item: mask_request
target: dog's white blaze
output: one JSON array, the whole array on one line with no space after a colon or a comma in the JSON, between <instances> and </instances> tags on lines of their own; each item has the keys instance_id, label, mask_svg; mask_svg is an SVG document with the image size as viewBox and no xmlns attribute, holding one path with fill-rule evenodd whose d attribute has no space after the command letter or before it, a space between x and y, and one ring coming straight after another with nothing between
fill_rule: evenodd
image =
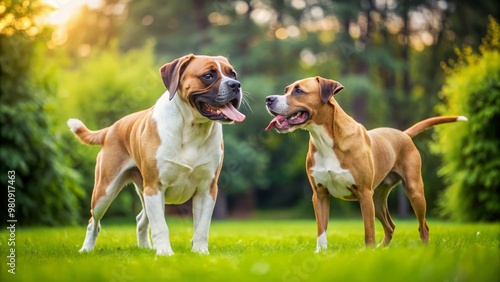
<instances>
[{"instance_id":1,"label":"dog's white blaze","mask_svg":"<svg viewBox=\"0 0 500 282\"><path fill-rule=\"evenodd\" d=\"M223 152L221 147L222 139L222 125L217 122L206 121L199 123L194 115L193 110L182 101L178 94L173 99L169 100L168 90L156 103L152 116L156 122L161 143L157 150L156 159L162 185L165 189L165 198L167 203L176 204L184 203L196 193L202 192L210 187L220 163Z\"/></svg>"},{"instance_id":2,"label":"dog's white blaze","mask_svg":"<svg viewBox=\"0 0 500 282\"><path fill-rule=\"evenodd\" d=\"M229 77L224 74L221 66L219 62L215 59L214 60L218 68L222 78L221 82L221 86L225 81L230 80L234 80L234 79ZM241 102L242 92L241 87L239 92L240 104Z\"/></svg>"},{"instance_id":3,"label":"dog's white blaze","mask_svg":"<svg viewBox=\"0 0 500 282\"><path fill-rule=\"evenodd\" d=\"M220 63L215 59L214 60L215 62L218 67L220 73L223 78L228 78L228 79L230 78L225 75L224 74L221 67Z\"/></svg>"},{"instance_id":4,"label":"dog's white blaze","mask_svg":"<svg viewBox=\"0 0 500 282\"><path fill-rule=\"evenodd\" d=\"M349 170L342 168L338 159L334 152L333 147L334 143L332 139L325 130L323 126L314 124L308 128L312 142L317 150L314 154L314 164L311 168L311 174L316 184L321 184L328 189L329 193L334 197L342 199L352 194L348 188L355 184L354 178Z\"/></svg>"},{"instance_id":5,"label":"dog's white blaze","mask_svg":"<svg viewBox=\"0 0 500 282\"><path fill-rule=\"evenodd\" d=\"M326 249L327 247L327 239L326 232L325 230L322 234L317 237L317 241L316 252L317 253L321 251Z\"/></svg>"}]
</instances>

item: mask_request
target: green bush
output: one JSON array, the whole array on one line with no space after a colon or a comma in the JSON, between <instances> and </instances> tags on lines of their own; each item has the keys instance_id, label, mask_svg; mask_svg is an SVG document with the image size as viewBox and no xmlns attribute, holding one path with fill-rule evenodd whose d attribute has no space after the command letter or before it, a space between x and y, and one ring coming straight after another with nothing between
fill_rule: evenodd
<instances>
[{"instance_id":1,"label":"green bush","mask_svg":"<svg viewBox=\"0 0 500 282\"><path fill-rule=\"evenodd\" d=\"M46 66L47 61L43 55L47 50L44 42L45 30L35 24L33 20L44 12L44 5L37 1L13 1L5 3L5 26L0 29L0 135L2 142L0 149L0 171L3 187L7 190L7 179L8 171L15 171L15 182L8 184L15 187L15 217L21 225L38 224L52 225L74 223L78 217L75 207L83 193L77 184L78 174L66 165L65 159L68 149L65 142L55 134L50 120L46 114L47 101L55 94L54 76ZM29 23L28 27L19 23ZM7 199L5 193L1 198Z\"/></svg>"},{"instance_id":2,"label":"green bush","mask_svg":"<svg viewBox=\"0 0 500 282\"><path fill-rule=\"evenodd\" d=\"M437 131L439 140L433 148L444 156L444 166L439 170L440 175L444 177L447 187L440 200L440 206L442 214L463 221L483 220L494 221L500 219L500 74L500 27L491 17L489 30L480 49L480 54L473 53L471 49L466 47L461 51L456 51L459 57L457 62L451 62L451 67L446 67L447 75L446 81L441 93L444 102L436 108L440 114L447 115L454 114L467 116L470 121L466 124L460 124L438 127Z\"/></svg>"}]
</instances>

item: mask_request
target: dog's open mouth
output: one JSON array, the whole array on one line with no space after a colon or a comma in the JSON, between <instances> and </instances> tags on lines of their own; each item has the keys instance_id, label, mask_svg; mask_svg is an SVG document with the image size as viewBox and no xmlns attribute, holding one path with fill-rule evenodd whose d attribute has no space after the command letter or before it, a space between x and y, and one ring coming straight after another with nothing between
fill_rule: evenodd
<instances>
[{"instance_id":1,"label":"dog's open mouth","mask_svg":"<svg viewBox=\"0 0 500 282\"><path fill-rule=\"evenodd\" d=\"M295 126L303 124L308 121L309 117L309 113L306 111L298 111L288 116L278 115L277 114L274 118L269 124L266 128L266 130L270 130L274 127L275 128L279 131L284 131L289 129Z\"/></svg>"},{"instance_id":2,"label":"dog's open mouth","mask_svg":"<svg viewBox=\"0 0 500 282\"><path fill-rule=\"evenodd\" d=\"M241 122L245 119L245 115L237 110L238 101L236 99L229 102L221 107L216 107L208 104L208 103L201 101L197 104L198 109L202 115L212 120L227 121L232 121Z\"/></svg>"}]
</instances>

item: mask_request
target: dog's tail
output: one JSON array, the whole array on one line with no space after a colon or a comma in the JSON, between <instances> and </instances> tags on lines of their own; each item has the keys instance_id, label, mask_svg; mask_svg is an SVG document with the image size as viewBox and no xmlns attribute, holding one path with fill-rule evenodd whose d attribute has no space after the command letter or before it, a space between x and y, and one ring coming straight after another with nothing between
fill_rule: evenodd
<instances>
[{"instance_id":1,"label":"dog's tail","mask_svg":"<svg viewBox=\"0 0 500 282\"><path fill-rule=\"evenodd\" d=\"M100 130L94 131L89 130L84 124L83 122L77 119L70 119L66 122L70 129L80 141L85 144L92 145L101 145L103 144L108 131L109 127Z\"/></svg>"},{"instance_id":2,"label":"dog's tail","mask_svg":"<svg viewBox=\"0 0 500 282\"><path fill-rule=\"evenodd\" d=\"M404 131L404 132L412 138L419 134L425 130L433 126L444 123L456 122L457 121L467 121L468 119L464 116L442 116L438 117L435 117L426 119L417 123Z\"/></svg>"}]
</instances>

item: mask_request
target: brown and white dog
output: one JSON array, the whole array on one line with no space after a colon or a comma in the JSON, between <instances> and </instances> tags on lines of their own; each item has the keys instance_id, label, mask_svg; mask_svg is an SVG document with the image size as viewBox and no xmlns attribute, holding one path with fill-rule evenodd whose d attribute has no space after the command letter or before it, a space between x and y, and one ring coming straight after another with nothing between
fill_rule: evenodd
<instances>
[{"instance_id":1,"label":"brown and white dog","mask_svg":"<svg viewBox=\"0 0 500 282\"><path fill-rule=\"evenodd\" d=\"M291 132L298 128L308 130L310 134L309 149L306 160L306 170L313 192L312 198L317 224L317 241L316 252L327 249L326 235L330 208L330 195L345 200L359 201L364 222L365 236L365 245L375 245L375 232L374 221L376 217L383 225L385 236L381 244L386 245L390 243L395 227L388 210L387 199L390 192L399 182L403 182L404 190L410 201L419 223L420 238L425 244L429 239L429 231L426 221L426 202L424 196L424 187L421 175L421 157L411 138L428 128L438 124L463 120L468 120L461 116L447 116L430 118L416 124L405 131L389 128L379 128L368 131L343 111L333 96L344 88L339 82L319 77L314 77L297 81L286 87L284 95L273 95L266 98L267 109L274 117L267 129L275 128L280 133Z\"/></svg>"},{"instance_id":2,"label":"brown and white dog","mask_svg":"<svg viewBox=\"0 0 500 282\"><path fill-rule=\"evenodd\" d=\"M217 183L223 160L223 148L222 123L242 122L245 116L238 111L242 98L242 90L235 71L226 58L218 57L187 55L162 66L160 70L162 78L167 90L151 108L125 116L109 127L96 131L91 131L78 119L70 119L67 124L82 143L103 146L97 157L95 172L95 181L91 204L91 217L88 225L85 239L80 252L93 250L100 228L100 221L107 209L126 183L133 182L140 197L143 208L137 217L137 231L138 245L142 247L153 247L158 255L172 255L169 232L164 215L165 203L180 204L192 198L193 202L194 234L191 242L193 252L208 253L208 233L218 188ZM149 237L149 226L151 230L152 246Z\"/></svg>"}]
</instances>

